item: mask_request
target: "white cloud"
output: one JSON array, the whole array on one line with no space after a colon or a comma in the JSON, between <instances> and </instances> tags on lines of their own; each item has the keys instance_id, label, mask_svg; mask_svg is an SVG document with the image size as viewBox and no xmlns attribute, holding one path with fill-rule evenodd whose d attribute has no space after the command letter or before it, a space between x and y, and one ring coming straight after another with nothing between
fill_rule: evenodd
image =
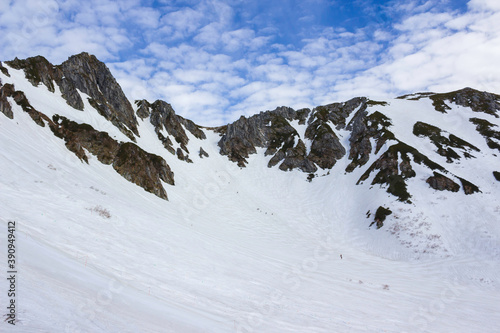
<instances>
[{"instance_id":1,"label":"white cloud","mask_svg":"<svg viewBox=\"0 0 500 333\"><path fill-rule=\"evenodd\" d=\"M159 11L151 8L134 8L126 12L127 18L131 20L136 24L142 29L156 29L159 27L161 14Z\"/></svg>"},{"instance_id":2,"label":"white cloud","mask_svg":"<svg viewBox=\"0 0 500 333\"><path fill-rule=\"evenodd\" d=\"M295 107L312 106L345 100L359 95L382 99L411 92L431 90L444 91L468 86L500 93L500 69L496 63L500 56L500 3L496 0L470 0L466 12L444 11L446 1L436 0L392 1L385 14L394 21L388 21L367 7L365 15L375 21L365 28L318 27L310 10L306 12L307 6L326 6L329 1L313 0L300 5L302 11L294 24L307 24L312 30L299 42L282 41L283 31L263 13L237 12L244 2L228 0L211 0L193 1L191 6L180 6L178 2L164 1L164 7L153 8L138 0L119 1L93 0L85 3L75 0L56 1L44 0L17 0L13 2L0 2L0 39L2 60L42 54L55 63L60 63L70 55L84 51L92 53L107 63L130 98L154 100L160 98L172 104L177 112L203 125L216 125L237 119L242 114L249 114L283 105ZM238 15L245 18L238 21Z\"/></svg>"},{"instance_id":3,"label":"white cloud","mask_svg":"<svg viewBox=\"0 0 500 333\"><path fill-rule=\"evenodd\" d=\"M480 11L483 10L500 11L500 3L496 0L471 0L468 4L468 5L471 9Z\"/></svg>"},{"instance_id":4,"label":"white cloud","mask_svg":"<svg viewBox=\"0 0 500 333\"><path fill-rule=\"evenodd\" d=\"M169 27L163 31L168 33L171 38L178 39L186 37L196 31L200 26L200 21L202 21L204 17L203 13L199 11L194 10L190 8L185 8L180 10L170 13L166 15L161 19L161 23L163 27Z\"/></svg>"}]
</instances>

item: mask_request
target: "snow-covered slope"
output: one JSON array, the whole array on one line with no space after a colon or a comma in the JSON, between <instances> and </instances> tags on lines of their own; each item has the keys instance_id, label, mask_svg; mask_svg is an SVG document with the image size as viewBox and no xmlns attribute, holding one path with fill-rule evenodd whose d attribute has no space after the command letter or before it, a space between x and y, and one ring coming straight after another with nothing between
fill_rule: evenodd
<instances>
[{"instance_id":1,"label":"snow-covered slope","mask_svg":"<svg viewBox=\"0 0 500 333\"><path fill-rule=\"evenodd\" d=\"M127 132L98 113L81 90L84 108L80 111L68 105L57 85L52 93L45 84L34 85L26 79L25 72L5 65L9 75L0 71L0 81L24 93L32 108L52 119L54 114L107 133L118 142L132 142L146 152L162 157L174 173L175 185L160 182L168 194L168 201L125 179L112 164L103 163L86 148L87 163L81 161L47 125L41 128L12 96L6 97L12 109L13 119L0 115L0 246L4 252L0 270L7 276L7 223L15 220L17 268L16 326L1 322L1 331L14 332L494 332L500 324L500 184L492 173L500 170L500 151L490 147L499 140L490 135L489 143L469 118L479 118L500 127L499 113L479 112L446 99L446 113L436 111L436 102L424 94L377 103L368 103L362 119L358 104L347 116L342 126L325 119L347 152L328 169L317 168L312 177L296 168L286 172L267 165L275 155L257 145L242 168L220 153L221 136L229 136L227 128L202 129L205 138L198 137L187 122L169 115L162 128L152 123L154 107L148 109L151 114L136 118L139 136L128 137ZM409 201L388 192L390 184L373 182L382 164L391 164L387 154L398 141L412 148L407 156L415 176L404 178ZM379 113L391 120L375 124L381 132L390 131L393 135L383 142L377 137L365 137L372 143L367 162L349 169L354 123L377 118ZM454 149L460 157L449 162L428 135L414 135L416 122L438 127L444 137L456 136L478 149L466 146ZM460 186L457 192L434 190L427 181L437 171ZM307 137L307 124L296 119L288 122L300 137L308 155L315 143ZM372 223L378 206L392 210L379 229ZM8 280L1 278L2 307L6 315ZM396 150L396 170L403 174L404 151ZM443 168L433 170L424 162L417 162L420 153ZM460 177L478 187L479 191L468 195ZM158 131L170 139L175 156L159 138ZM316 120L321 109L314 109L307 117ZM210 156L201 157L200 147Z\"/></svg>"}]
</instances>

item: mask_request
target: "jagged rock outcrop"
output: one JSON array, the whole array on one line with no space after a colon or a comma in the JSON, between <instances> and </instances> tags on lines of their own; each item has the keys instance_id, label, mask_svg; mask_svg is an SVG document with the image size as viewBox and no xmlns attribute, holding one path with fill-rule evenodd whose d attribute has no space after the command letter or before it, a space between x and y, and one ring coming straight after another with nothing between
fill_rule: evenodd
<instances>
[{"instance_id":1,"label":"jagged rock outcrop","mask_svg":"<svg viewBox=\"0 0 500 333\"><path fill-rule=\"evenodd\" d=\"M460 186L452 180L449 178L439 173L435 172L434 171L434 175L430 177L426 180L430 187L436 190L443 191L445 190L453 192L458 192L460 188Z\"/></svg>"},{"instance_id":2,"label":"jagged rock outcrop","mask_svg":"<svg viewBox=\"0 0 500 333\"><path fill-rule=\"evenodd\" d=\"M84 105L78 90L88 95L90 104L103 116L110 121L132 140L135 140L134 135L138 135L136 118L131 105L120 87L105 64L101 62L94 56L85 52L71 57L60 65L54 66L43 57L39 56L22 60L16 59L6 63L16 69L23 69L28 80L36 87L42 82L50 92L55 92L54 82L58 85L62 95L70 106L78 110L83 110Z\"/></svg>"},{"instance_id":3,"label":"jagged rock outcrop","mask_svg":"<svg viewBox=\"0 0 500 333\"><path fill-rule=\"evenodd\" d=\"M478 186L460 177L457 177L461 182L463 190L466 195L470 195L474 193L481 192Z\"/></svg>"},{"instance_id":4,"label":"jagged rock outcrop","mask_svg":"<svg viewBox=\"0 0 500 333\"><path fill-rule=\"evenodd\" d=\"M227 156L232 161L237 163L241 167L245 166L248 155L256 153L256 147L266 148L265 155L272 156L267 166L272 167L281 162L279 169L284 170L291 170L296 168L308 173L315 172L318 166L324 169L332 168L337 160L343 157L346 153L337 136L328 123L329 119L327 108L317 108L312 111L308 109L295 110L285 107L281 107L271 111L263 112L248 118L242 116L235 122L217 130L223 135L218 144L221 149L220 153ZM296 130L289 122L296 120L301 124L307 124L304 138L300 138ZM304 139L311 140L311 148L308 153Z\"/></svg>"},{"instance_id":5,"label":"jagged rock outcrop","mask_svg":"<svg viewBox=\"0 0 500 333\"><path fill-rule=\"evenodd\" d=\"M284 160L279 167L280 170L287 171L297 168L304 172L312 173L316 171L317 167L306 157L306 149L305 145L302 140L299 139L297 145L286 150L287 151L281 150L269 161L269 166L273 166L277 164L280 160Z\"/></svg>"},{"instance_id":6,"label":"jagged rock outcrop","mask_svg":"<svg viewBox=\"0 0 500 333\"><path fill-rule=\"evenodd\" d=\"M334 103L310 109L295 110L288 107L280 107L248 117L243 117L228 125L210 129L202 127L176 114L170 104L160 100L151 103L145 100L135 101L137 108L135 112L107 67L92 55L81 53L56 66L39 56L22 60L16 59L6 63L13 68L23 70L27 79L35 86L43 85L53 93L59 91L70 106L77 110L83 110L85 104L81 93L88 95L89 104L128 136L132 142L125 143L114 140L107 133L98 131L86 124L80 124L59 116L50 119L32 107L23 92L16 91L12 84L0 84L0 111L9 118L13 117L11 101L15 102L41 126L48 125L55 135L65 140L66 146L82 160L88 162L87 153L94 154L101 163L112 165L126 179L163 198L167 197L161 181L174 185L173 172L161 157L148 153L133 143L138 135L138 119L152 123L157 137L166 149L180 160L192 163L188 146L190 138L207 139L204 130L213 130L221 135L218 145L221 153L243 168L248 163L246 159L260 147L269 158L268 167L277 167L284 171L298 169L308 174L307 180L312 181L318 169L329 170L348 153L349 163L344 171L364 170L356 184L360 184L372 176L371 185L380 184L401 201L410 202L411 195L407 188L407 179L416 177L415 163L425 166L435 173L426 180L429 186L438 190L458 191L459 185L445 174L460 180L463 191L468 195L480 191L477 186L453 174L411 146L395 137L392 121L383 111L387 103L370 100L363 97L355 98L343 103ZM489 148L500 151L500 134L490 115L497 117L500 106L500 96L467 88L446 94L420 93L401 97L409 100L430 99L436 110L446 113L454 103L488 115L482 115L490 120L475 117L469 120L485 139ZM470 143L433 125L423 122L415 122L412 133L423 140L429 140L436 148L436 153L446 158L449 164L463 157L470 158L480 149ZM9 75L8 69L0 63L0 70L5 81ZM201 146L197 152L200 158L209 156ZM384 221L374 221L379 225ZM375 154L380 157L373 160Z\"/></svg>"},{"instance_id":7,"label":"jagged rock outcrop","mask_svg":"<svg viewBox=\"0 0 500 333\"><path fill-rule=\"evenodd\" d=\"M350 114L358 108L363 108L365 111L366 107L367 99L364 97L357 97L342 103L332 103L327 105L316 107L314 110L314 117L311 117L310 122L312 122L317 118L326 121L330 120L336 127L336 129L345 129L347 125L346 121Z\"/></svg>"},{"instance_id":8,"label":"jagged rock outcrop","mask_svg":"<svg viewBox=\"0 0 500 333\"><path fill-rule=\"evenodd\" d=\"M55 135L65 140L67 148L72 151L82 160L88 163L88 160L83 149L84 148L96 157L102 164L112 164L120 148L120 144L105 132L101 132L96 130L91 126L87 124L81 124L68 120L67 118L55 115L52 119L55 125L52 129Z\"/></svg>"},{"instance_id":9,"label":"jagged rock outcrop","mask_svg":"<svg viewBox=\"0 0 500 333\"><path fill-rule=\"evenodd\" d=\"M379 206L375 214L374 220L373 221L370 225L370 227L374 224L376 224L377 229L380 229L384 224L383 222L386 220L387 216L391 215L392 213L392 211L388 208L380 206Z\"/></svg>"},{"instance_id":10,"label":"jagged rock outcrop","mask_svg":"<svg viewBox=\"0 0 500 333\"><path fill-rule=\"evenodd\" d=\"M174 175L170 168L163 158L145 151L133 143L122 143L118 142L112 138L105 132L98 131L88 124L79 124L69 120L64 117L54 116L52 130L56 136L64 139L69 150L73 151L82 161L88 162L84 149L95 155L100 162L106 164L111 164L116 171L126 179L142 187L147 191L167 200L167 194L160 180L162 180L170 185L174 185Z\"/></svg>"},{"instance_id":11,"label":"jagged rock outcrop","mask_svg":"<svg viewBox=\"0 0 500 333\"><path fill-rule=\"evenodd\" d=\"M142 149L133 143L130 142L121 144L113 163L113 168L126 179L142 187L147 191L153 193L159 197L168 200L166 192L160 181L161 180L171 185L174 185L174 175L167 163L162 157L147 152Z\"/></svg>"},{"instance_id":12,"label":"jagged rock outcrop","mask_svg":"<svg viewBox=\"0 0 500 333\"><path fill-rule=\"evenodd\" d=\"M373 149L370 139L374 139L376 143L374 154L378 153L384 144L389 140L394 138L394 134L388 129L392 124L389 118L377 111L370 114L366 111L369 101L364 100L360 108L354 116L350 124L348 124L346 128L351 131L351 135L349 139L350 147L349 159L352 160L346 169L347 172L351 172L356 168L365 165L368 161Z\"/></svg>"},{"instance_id":13,"label":"jagged rock outcrop","mask_svg":"<svg viewBox=\"0 0 500 333\"><path fill-rule=\"evenodd\" d=\"M489 148L492 149L497 149L500 153L500 144L498 143L500 140L500 131L494 129L499 127L484 119L476 118L470 118L469 121L475 125L476 125L476 129L485 139Z\"/></svg>"},{"instance_id":14,"label":"jagged rock outcrop","mask_svg":"<svg viewBox=\"0 0 500 333\"><path fill-rule=\"evenodd\" d=\"M14 86L11 84L6 84L2 86L2 94L5 98L10 97L15 101L17 105L21 106L22 109L29 114L32 119L40 126L45 127L45 122L43 121L49 119L45 115L39 112L32 107L25 95L23 91L16 91Z\"/></svg>"},{"instance_id":15,"label":"jagged rock outcrop","mask_svg":"<svg viewBox=\"0 0 500 333\"><path fill-rule=\"evenodd\" d=\"M205 157L209 157L209 155L201 146L199 152L199 157L201 158Z\"/></svg>"},{"instance_id":16,"label":"jagged rock outcrop","mask_svg":"<svg viewBox=\"0 0 500 333\"><path fill-rule=\"evenodd\" d=\"M421 122L416 122L413 128L413 134L420 137L428 137L435 146L436 146L438 154L447 158L447 163L452 163L454 160L462 158L453 148L462 150L462 154L467 158L472 158L470 151L474 151L479 152L480 150L476 147L468 142L452 134L444 136L442 130L435 126Z\"/></svg>"},{"instance_id":17,"label":"jagged rock outcrop","mask_svg":"<svg viewBox=\"0 0 500 333\"><path fill-rule=\"evenodd\" d=\"M136 112L141 119L145 119L149 117L151 123L154 127L158 138L163 144L166 149L180 159L185 161L192 162L189 158L189 156L184 154L183 150L186 154L190 153L187 147L189 139L186 133L185 129L198 139L206 139L206 136L201 127L197 125L193 122L175 114L175 112L170 104L160 100L156 101L152 104L145 100L140 100L135 102L138 107ZM175 150L170 136L172 136L179 145L182 150ZM166 138L162 131L165 131L168 136Z\"/></svg>"},{"instance_id":18,"label":"jagged rock outcrop","mask_svg":"<svg viewBox=\"0 0 500 333\"><path fill-rule=\"evenodd\" d=\"M13 119L13 114L11 105L7 99L8 94L5 87L2 84L1 79L0 82L0 112L4 114L6 116L11 119Z\"/></svg>"},{"instance_id":19,"label":"jagged rock outcrop","mask_svg":"<svg viewBox=\"0 0 500 333\"><path fill-rule=\"evenodd\" d=\"M10 72L9 74L8 69L4 67L1 61L0 62L0 71L5 75L9 77L10 77Z\"/></svg>"},{"instance_id":20,"label":"jagged rock outcrop","mask_svg":"<svg viewBox=\"0 0 500 333\"><path fill-rule=\"evenodd\" d=\"M339 139L330 126L324 121L320 119L317 119L311 123L306 130L305 135L306 138L312 141L309 156L308 154L308 159L323 169L330 169L335 165L336 161L342 158L346 153L345 149L340 142ZM307 173L312 171L303 170Z\"/></svg>"},{"instance_id":21,"label":"jagged rock outcrop","mask_svg":"<svg viewBox=\"0 0 500 333\"><path fill-rule=\"evenodd\" d=\"M143 120L149 117L150 115L150 110L149 112L150 104L145 100L137 100L139 101L135 101L135 103L137 106L137 110L136 112L137 116Z\"/></svg>"},{"instance_id":22,"label":"jagged rock outcrop","mask_svg":"<svg viewBox=\"0 0 500 333\"><path fill-rule=\"evenodd\" d=\"M470 107L475 112L481 112L493 115L498 118L499 117L498 112L500 109L500 95L480 91L469 87L448 93L435 93L429 92L406 95L398 97L399 99L418 100L422 98L427 98L431 99L435 110L444 113L445 113L452 108L446 102L466 107Z\"/></svg>"},{"instance_id":23,"label":"jagged rock outcrop","mask_svg":"<svg viewBox=\"0 0 500 333\"><path fill-rule=\"evenodd\" d=\"M434 162L414 148L402 142L398 142L388 148L386 152L379 157L367 170L360 178L356 184L359 184L367 180L373 171L378 170L373 179L371 184L382 184L387 185L387 192L399 198L400 201L409 202L411 195L407 190L406 179L415 177L416 174L411 165L412 160L418 164L423 164L432 170L446 171L443 167ZM401 163L397 164L401 156ZM409 158L411 154L412 159Z\"/></svg>"},{"instance_id":24,"label":"jagged rock outcrop","mask_svg":"<svg viewBox=\"0 0 500 333\"><path fill-rule=\"evenodd\" d=\"M43 83L49 91L54 92L55 90L54 81L60 83L63 76L61 69L53 65L45 58L41 56L36 56L22 60L16 58L12 61L5 62L11 67L15 69L20 69L24 70L26 78L33 86L37 86ZM83 109L83 105L79 109Z\"/></svg>"},{"instance_id":25,"label":"jagged rock outcrop","mask_svg":"<svg viewBox=\"0 0 500 333\"><path fill-rule=\"evenodd\" d=\"M60 91L71 90L73 87L90 96L90 104L99 111L99 113L109 120L132 139L131 131L138 136L137 125L137 121L132 106L106 65L94 56L84 52L78 55L71 57L60 65L64 77L61 82L61 86L68 86Z\"/></svg>"},{"instance_id":26,"label":"jagged rock outcrop","mask_svg":"<svg viewBox=\"0 0 500 333\"><path fill-rule=\"evenodd\" d=\"M493 175L496 180L500 182L500 172L497 171L493 171Z\"/></svg>"},{"instance_id":27,"label":"jagged rock outcrop","mask_svg":"<svg viewBox=\"0 0 500 333\"><path fill-rule=\"evenodd\" d=\"M317 167L309 160L304 142L300 139L298 134L294 127L290 125L289 120L297 120L305 122L305 117L310 111L307 109L296 113L293 109L281 107L275 110L275 113L271 114L270 126L266 129L267 149L265 152L265 156L274 155L268 163L268 167L273 167L282 161L279 168L284 171L288 171L297 168L304 172L312 173L316 171Z\"/></svg>"},{"instance_id":28,"label":"jagged rock outcrop","mask_svg":"<svg viewBox=\"0 0 500 333\"><path fill-rule=\"evenodd\" d=\"M66 118L55 115L52 119L32 107L23 91L16 91L12 84L6 84L1 87L3 96L10 97L27 112L36 123L43 127L48 126L56 136L65 140L66 147L83 161L88 162L85 150L96 156L101 163L112 164L114 169L126 179L142 187L147 191L167 200L167 195L160 180L174 186L174 175L170 168L163 158L145 151L133 143L120 143L113 139L105 132L98 131L88 124L79 124Z\"/></svg>"},{"instance_id":29,"label":"jagged rock outcrop","mask_svg":"<svg viewBox=\"0 0 500 333\"><path fill-rule=\"evenodd\" d=\"M482 92L471 88L465 88L460 90L443 94L434 94L429 97L433 102L433 104L438 111L445 112L451 108L446 103L446 101L453 102L458 105L471 108L475 112L482 112L493 115L498 118L498 110L500 110L500 95L498 95L486 92Z\"/></svg>"},{"instance_id":30,"label":"jagged rock outcrop","mask_svg":"<svg viewBox=\"0 0 500 333\"><path fill-rule=\"evenodd\" d=\"M261 113L248 118L241 116L237 121L224 127L218 129L219 132L223 134L221 139L218 143L221 155L227 155L230 160L237 163L239 167L244 167L250 154L256 153L256 147L264 147L267 141L266 135L264 131L271 118L268 112L264 113Z\"/></svg>"}]
</instances>

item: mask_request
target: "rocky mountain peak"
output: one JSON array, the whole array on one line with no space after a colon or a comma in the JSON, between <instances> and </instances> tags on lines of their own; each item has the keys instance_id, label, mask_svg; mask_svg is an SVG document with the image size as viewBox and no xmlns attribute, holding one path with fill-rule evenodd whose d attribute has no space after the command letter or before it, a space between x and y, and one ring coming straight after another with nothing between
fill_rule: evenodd
<instances>
[{"instance_id":1,"label":"rocky mountain peak","mask_svg":"<svg viewBox=\"0 0 500 333\"><path fill-rule=\"evenodd\" d=\"M84 52L71 57L60 65L60 67L64 75L63 81L69 81L73 87L90 96L89 101L93 107L97 109L99 113L108 119L130 137L133 137L129 131L132 131L135 135L139 134L137 128L137 121L132 106L106 65L94 56Z\"/></svg>"},{"instance_id":2,"label":"rocky mountain peak","mask_svg":"<svg viewBox=\"0 0 500 333\"><path fill-rule=\"evenodd\" d=\"M158 138L169 152L177 156L178 158L187 162L192 162L189 156L190 151L187 146L189 139L186 130L192 134L195 138L203 140L207 138L201 127L197 125L193 122L182 117L176 114L174 110L170 104L164 101L160 100L151 103L146 100L139 100L135 102L137 109L137 116L144 120L149 119L150 123L154 126L155 132ZM181 146L176 150L174 147L174 140Z\"/></svg>"},{"instance_id":3,"label":"rocky mountain peak","mask_svg":"<svg viewBox=\"0 0 500 333\"><path fill-rule=\"evenodd\" d=\"M110 121L131 139L135 141L134 134L138 136L137 121L132 106L106 65L94 56L84 52L77 55L72 56L60 65L55 66L42 56L31 57L24 60L16 59L6 62L11 68L24 70L26 78L35 86L43 83L49 91L54 92L56 83L68 104L77 110L83 110L84 104L79 91L89 96L88 101L100 114Z\"/></svg>"},{"instance_id":4,"label":"rocky mountain peak","mask_svg":"<svg viewBox=\"0 0 500 333\"><path fill-rule=\"evenodd\" d=\"M174 185L174 174L163 157L147 152L142 146L135 144L139 135L139 124L150 122L157 138L168 152L178 159L190 163L197 158L210 157L200 141L206 139L206 131L214 131L221 136L218 142L219 152L240 167L247 166L249 156L261 150L268 159L267 166L285 171L298 170L308 174L307 180L312 181L314 177L327 174L343 159L341 173L354 174L358 185L369 181L371 186L378 184L400 201L409 203L412 196L408 183L419 177L433 190L457 192L461 187L465 194L480 192L479 187L459 176L454 164L486 154L489 147L496 154L500 149L500 132L495 118L499 118L500 96L467 88L444 94L420 93L398 97L411 109L421 106L429 109L428 104L415 102L422 99L430 100L435 110L442 114L436 117L446 117L448 113L462 112L457 105L475 113L470 119L463 119L475 134L479 133L487 142L481 146L481 139L466 140L449 128L441 129L438 122L429 123L413 117L406 126L404 135L395 128L399 116L388 102L371 100L365 97L359 97L343 102L296 110L283 106L248 117L242 116L234 122L217 128L204 128L177 114L169 103L162 101L137 100L133 107L105 64L86 52L71 57L60 65L55 66L42 56L8 62L6 67L0 63L1 79L8 83L0 82L0 112L12 119L14 115L12 101L19 105L40 126L48 126L57 137L64 139L66 147L86 163L88 152L96 157L99 162L110 165L126 179L166 200L167 194L161 182ZM17 90L10 80L9 68L23 70L26 78L34 87L45 86L50 93L58 92L76 112L83 111L86 97L91 107L88 112L97 112L129 137L131 142L119 142L111 135L87 124L71 121L71 115L49 117L31 105L25 93ZM498 170L489 170L489 176L498 179ZM437 113L431 107L428 117L431 121ZM425 170L425 176L418 175L419 170Z\"/></svg>"},{"instance_id":5,"label":"rocky mountain peak","mask_svg":"<svg viewBox=\"0 0 500 333\"><path fill-rule=\"evenodd\" d=\"M465 107L470 107L475 112L480 112L489 114L499 118L498 113L500 109L500 95L478 90L468 87L447 93L434 93L430 92L405 95L398 97L399 99L418 100L422 98L427 98L431 99L436 110L440 112L446 113L446 111L451 109L449 104L452 103Z\"/></svg>"}]
</instances>

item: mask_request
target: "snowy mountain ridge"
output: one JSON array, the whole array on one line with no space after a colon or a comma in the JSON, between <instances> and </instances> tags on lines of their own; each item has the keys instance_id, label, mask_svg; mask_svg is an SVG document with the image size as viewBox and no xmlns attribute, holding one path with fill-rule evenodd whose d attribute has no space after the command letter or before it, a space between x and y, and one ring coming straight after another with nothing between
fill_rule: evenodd
<instances>
[{"instance_id":1,"label":"snowy mountain ridge","mask_svg":"<svg viewBox=\"0 0 500 333\"><path fill-rule=\"evenodd\" d=\"M33 258L26 260L26 312L18 317L27 332L37 325L50 332L50 326L36 300L42 282L35 276L44 275L49 286L45 295L54 306L59 331L137 331L157 332L172 331L304 332L355 331L424 331L434 326L439 331L467 327L469 331L481 331L476 321L489 314L493 323L500 323L493 299L498 293L498 267L500 256L500 96L468 88L444 94L419 93L379 102L364 97L298 111L284 106L215 128L206 128L178 115L167 102L142 100L130 103L106 65L84 52L55 67L42 57L0 63L0 119L2 222L17 220L26 236L22 243ZM452 281L466 300L482 295L481 311L459 324L450 319L468 312L467 306L445 307L442 320L416 319L412 303L427 304L443 281ZM99 311L82 311L95 287L115 296ZM140 300L150 320L147 325L131 314L130 299ZM393 303L393 323L377 320L377 305ZM61 275L36 262L48 252L57 265L70 273ZM413 274L424 274L422 294L403 281ZM86 288L71 276L85 273L95 286ZM332 295L344 295L344 286L358 294L354 299L332 300ZM120 283L119 294L106 287L106 278ZM357 316L360 309L374 316L370 319ZM333 311L341 313L338 320L327 315ZM260 303L274 309L264 314ZM72 288L76 300L66 297ZM397 294L391 294L391 280ZM278 290L280 297L269 297ZM340 254L352 260L338 259Z\"/></svg>"}]
</instances>

